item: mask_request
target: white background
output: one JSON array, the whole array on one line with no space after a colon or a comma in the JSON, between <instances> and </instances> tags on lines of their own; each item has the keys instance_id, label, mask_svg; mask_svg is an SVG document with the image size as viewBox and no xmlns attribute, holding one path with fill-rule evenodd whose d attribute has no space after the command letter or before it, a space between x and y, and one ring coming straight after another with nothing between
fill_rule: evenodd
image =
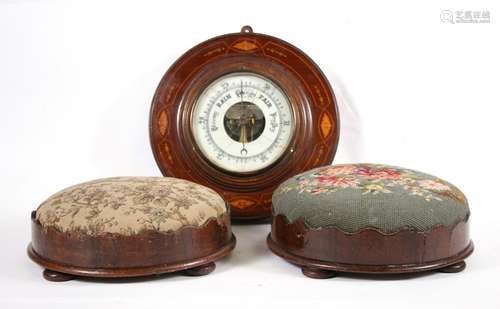
<instances>
[{"instance_id":1,"label":"white background","mask_svg":"<svg viewBox=\"0 0 500 309\"><path fill-rule=\"evenodd\" d=\"M0 2L0 160L1 164L0 225L0 308L42 307L59 308L171 308L175 304L182 308L191 305L214 307L232 303L240 308L287 305L292 308L444 308L500 308L500 233L498 191L499 132L500 8L497 1L406 2L368 1L363 3L323 1L136 1L4 1ZM342 121L341 138L335 162L376 162L405 166L437 175L454 183L468 195L472 214L472 237L477 247L461 274L436 273L407 277L342 276L324 281L304 278L299 269L272 255L263 242L270 226L234 226L238 244L232 256L218 263L216 271L209 276L198 278L167 276L159 279L110 282L79 280L62 283L47 282L41 276L41 269L27 258L25 249L30 240L30 211L51 194L69 185L100 177L123 175L160 175L150 150L147 127L150 102L160 78L177 57L194 45L213 36L238 31L245 24L251 24L255 31L280 37L301 48L323 69L337 94ZM451 24L440 21L441 10L488 10L492 16L490 24Z\"/></svg>"}]
</instances>

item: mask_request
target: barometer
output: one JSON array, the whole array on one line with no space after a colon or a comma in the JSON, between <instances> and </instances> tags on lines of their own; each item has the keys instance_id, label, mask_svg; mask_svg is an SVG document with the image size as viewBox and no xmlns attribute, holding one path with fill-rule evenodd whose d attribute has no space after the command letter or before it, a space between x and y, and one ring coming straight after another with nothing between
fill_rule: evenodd
<instances>
[{"instance_id":1,"label":"barometer","mask_svg":"<svg viewBox=\"0 0 500 309\"><path fill-rule=\"evenodd\" d=\"M158 166L164 175L187 179L211 187L220 193L231 207L231 217L237 219L254 219L270 217L271 193L281 182L303 171L332 162L338 142L339 130L338 114L335 97L329 83L316 64L299 49L284 41L271 36L254 33L251 27L245 25L240 32L212 38L190 49L171 66L162 79L153 98L150 116L150 137L152 149Z\"/></svg>"}]
</instances>

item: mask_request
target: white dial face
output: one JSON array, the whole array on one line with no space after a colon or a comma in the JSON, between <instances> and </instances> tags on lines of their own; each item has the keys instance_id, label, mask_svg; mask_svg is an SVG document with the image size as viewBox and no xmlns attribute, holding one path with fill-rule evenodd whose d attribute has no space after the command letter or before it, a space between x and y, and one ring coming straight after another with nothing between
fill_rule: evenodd
<instances>
[{"instance_id":1,"label":"white dial face","mask_svg":"<svg viewBox=\"0 0 500 309\"><path fill-rule=\"evenodd\" d=\"M276 162L288 147L294 130L293 112L288 98L280 88L270 80L258 74L243 72L241 73L232 73L221 77L210 84L201 94L197 100L192 116L192 131L197 145L207 159L217 166L228 171L240 173L246 173L260 170Z\"/></svg>"}]
</instances>

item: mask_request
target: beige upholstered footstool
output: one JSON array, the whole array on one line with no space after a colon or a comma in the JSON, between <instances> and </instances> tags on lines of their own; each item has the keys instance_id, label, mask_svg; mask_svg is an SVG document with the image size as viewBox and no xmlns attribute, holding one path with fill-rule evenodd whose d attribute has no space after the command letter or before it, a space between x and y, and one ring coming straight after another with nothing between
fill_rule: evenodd
<instances>
[{"instance_id":1,"label":"beige upholstered footstool","mask_svg":"<svg viewBox=\"0 0 500 309\"><path fill-rule=\"evenodd\" d=\"M142 276L183 270L185 274L194 275L209 274L215 267L214 261L226 255L234 248L235 239L231 232L230 219L226 203L216 192L206 187L182 179L157 177L117 177L91 181L70 187L57 193L41 204L39 208L32 213L32 241L28 249L30 258L45 268L44 276L47 280L62 281L78 276L103 277L123 277Z\"/></svg>"}]
</instances>

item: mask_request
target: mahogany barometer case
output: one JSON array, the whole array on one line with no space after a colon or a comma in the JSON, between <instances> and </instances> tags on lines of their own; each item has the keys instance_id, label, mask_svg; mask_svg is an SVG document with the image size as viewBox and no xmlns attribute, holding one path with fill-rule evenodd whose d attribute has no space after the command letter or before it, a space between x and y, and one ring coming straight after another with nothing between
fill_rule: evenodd
<instances>
[{"instance_id":1,"label":"mahogany barometer case","mask_svg":"<svg viewBox=\"0 0 500 309\"><path fill-rule=\"evenodd\" d=\"M164 175L187 179L212 188L224 197L231 208L232 219L249 219L268 218L271 213L271 198L273 190L286 179L306 170L332 162L338 142L339 126L335 97L327 80L316 64L299 49L280 39L266 35L254 33L249 26L244 26L240 32L217 37L199 44L182 55L167 71L156 90L151 109L150 120L150 137L152 149L158 166Z\"/></svg>"}]
</instances>

